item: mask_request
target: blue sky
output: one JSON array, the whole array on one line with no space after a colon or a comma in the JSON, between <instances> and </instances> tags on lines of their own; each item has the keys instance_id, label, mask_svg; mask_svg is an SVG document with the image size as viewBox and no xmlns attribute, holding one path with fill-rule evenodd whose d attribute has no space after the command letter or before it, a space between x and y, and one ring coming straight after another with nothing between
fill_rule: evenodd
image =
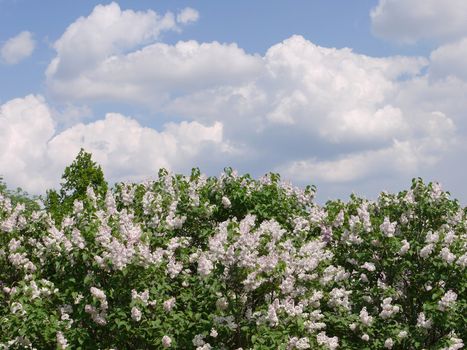
<instances>
[{"instance_id":1,"label":"blue sky","mask_svg":"<svg viewBox=\"0 0 467 350\"><path fill-rule=\"evenodd\" d=\"M318 186L318 200L345 198L352 192L373 198L382 190L396 191L409 187L411 178L420 176L429 181L436 180L463 202L467 201L466 169L462 162L466 149L467 65L463 62L467 49L467 4L461 0L438 1L434 0L283 1L126 1L101 3L96 1L0 1L0 148L0 172L10 186L20 186L33 193L42 193L48 187L57 186L62 170L73 159L80 147L88 149L103 167L110 181L130 180L137 181L153 176L161 166L186 174L193 165L210 175L216 175L227 165L256 176L275 170L297 185L314 184Z\"/></svg>"}]
</instances>

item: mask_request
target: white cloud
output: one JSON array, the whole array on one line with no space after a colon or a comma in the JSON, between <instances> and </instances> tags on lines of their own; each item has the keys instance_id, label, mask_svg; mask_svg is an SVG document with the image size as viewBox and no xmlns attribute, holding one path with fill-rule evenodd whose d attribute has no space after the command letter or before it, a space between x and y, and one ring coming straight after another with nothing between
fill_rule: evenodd
<instances>
[{"instance_id":1,"label":"white cloud","mask_svg":"<svg viewBox=\"0 0 467 350\"><path fill-rule=\"evenodd\" d=\"M239 84L258 74L262 67L260 57L248 55L235 44L206 43L200 44L195 41L186 41L171 45L160 43L151 44L140 50L123 55L109 57L98 62L94 66L81 70L76 70L73 75L63 77L48 70L48 85L52 92L63 99L80 100L93 100L97 99L127 101L156 106L176 95L187 93L221 85ZM68 66L72 64L59 54L56 59Z\"/></svg>"},{"instance_id":2,"label":"white cloud","mask_svg":"<svg viewBox=\"0 0 467 350\"><path fill-rule=\"evenodd\" d=\"M196 22L199 18L199 12L196 10L192 8L188 7L185 7L177 16L177 22L182 24L186 24L192 22Z\"/></svg>"},{"instance_id":3,"label":"white cloud","mask_svg":"<svg viewBox=\"0 0 467 350\"><path fill-rule=\"evenodd\" d=\"M57 52L57 57L52 60L47 69L47 75L65 79L81 74L86 70L95 66L113 55L117 55L141 45L153 41L158 38L163 31L174 30L179 30L176 24L174 13L168 12L162 16L151 10L145 11L121 10L118 4L112 3L108 5L97 5L88 17L81 17L69 26L61 37L54 43L54 47Z\"/></svg>"},{"instance_id":4,"label":"white cloud","mask_svg":"<svg viewBox=\"0 0 467 350\"><path fill-rule=\"evenodd\" d=\"M230 124L239 124L243 126L242 132L253 132L259 133L266 128L277 128L289 133L297 129L306 130L311 137L334 143L381 141L389 142L396 135L400 137L410 132L411 128L416 126L409 116L405 116L403 111L393 104L394 97L399 93L399 76L416 76L427 63L425 59L404 57L376 58L355 54L349 49L333 49L317 46L299 36L294 36L270 48L262 59L263 68L247 80L233 86L206 87L191 93L182 94L166 103L164 110L176 115L181 114L187 118L210 120L230 120Z\"/></svg>"},{"instance_id":5,"label":"white cloud","mask_svg":"<svg viewBox=\"0 0 467 350\"><path fill-rule=\"evenodd\" d=\"M93 158L101 164L108 179L112 182L117 181L143 178L156 175L159 168L163 167L174 170L186 170L187 165L197 166L191 161L208 147L213 156L232 150L223 139L223 125L218 123L208 126L195 122L170 123L161 131L141 126L136 120L116 113L108 113L104 119L86 124L79 123L61 132L56 131L51 111L42 97L30 95L24 98L20 98L9 101L0 107L0 146L2 150L0 157L0 172L9 186L21 186L25 189L34 193L39 193L58 184L61 173L66 165L70 164L82 146L93 154Z\"/></svg>"},{"instance_id":6,"label":"white cloud","mask_svg":"<svg viewBox=\"0 0 467 350\"><path fill-rule=\"evenodd\" d=\"M441 41L457 39L467 35L467 2L463 0L379 0L378 5L372 9L370 14L373 33L379 37L402 43L410 44L420 40L432 40Z\"/></svg>"},{"instance_id":7,"label":"white cloud","mask_svg":"<svg viewBox=\"0 0 467 350\"><path fill-rule=\"evenodd\" d=\"M437 79L449 77L448 76L460 78L467 82L467 36L458 41L441 46L432 52L430 56L431 63L430 66L430 76Z\"/></svg>"},{"instance_id":8,"label":"white cloud","mask_svg":"<svg viewBox=\"0 0 467 350\"><path fill-rule=\"evenodd\" d=\"M410 142L396 142L390 147L378 150L372 150L350 154L346 154L335 160L324 160L310 159L295 161L286 164L278 169L284 176L302 181L319 181L335 183L356 181L369 176L384 172L394 173L394 170L398 171L403 170L410 173L417 169L420 157L417 154L417 150L413 148Z\"/></svg>"},{"instance_id":9,"label":"white cloud","mask_svg":"<svg viewBox=\"0 0 467 350\"><path fill-rule=\"evenodd\" d=\"M270 111L268 115L270 121L282 123L279 119L270 117L277 115L316 133L322 138L335 142L350 140L390 139L395 135L405 132L408 127L400 110L392 105L392 99L398 88L397 79L402 75L414 76L426 63L425 59L400 57L384 58L374 58L353 53L350 49L334 49L317 46L299 36L295 36L270 48L266 53L265 62L268 72L260 86L269 96Z\"/></svg>"},{"instance_id":10,"label":"white cloud","mask_svg":"<svg viewBox=\"0 0 467 350\"><path fill-rule=\"evenodd\" d=\"M371 149L359 152L344 154L333 160L320 160L316 158L297 160L285 163L276 169L287 177L300 181L318 181L328 183L345 183L357 181L376 176L386 176L405 175L409 177L416 177L422 170L433 166L441 160L444 153L458 143L454 136L454 124L445 115L439 112L435 112L425 120L424 128L425 133L424 137L401 141L395 139L390 146L379 149Z\"/></svg>"},{"instance_id":11,"label":"white cloud","mask_svg":"<svg viewBox=\"0 0 467 350\"><path fill-rule=\"evenodd\" d=\"M96 100L119 101L147 105L153 109L212 121L228 118L229 112L234 120L243 116L260 129L266 124L280 124L301 126L322 138L329 138L335 142L360 138L368 140L376 138L390 140L395 134L408 131L408 127L401 110L391 104L391 98L398 90L397 78L402 75L416 75L427 62L420 58L395 57L389 58L373 58L353 53L350 49L330 49L314 45L298 35L270 48L264 57L247 54L234 44L206 43L200 44L194 41L180 42L174 45L156 43L125 55L113 56L97 62L93 68L85 69L65 78L48 73L48 87L59 97L65 100L92 102ZM58 52L58 59L65 61Z\"/></svg>"},{"instance_id":12,"label":"white cloud","mask_svg":"<svg viewBox=\"0 0 467 350\"><path fill-rule=\"evenodd\" d=\"M318 46L300 36L292 37L269 48L264 56L250 55L234 44L182 42L172 45L157 43L97 60L91 65L65 77L49 72L48 87L62 100L71 102L122 101L140 106L145 105L156 115L160 113L210 126L220 122L223 126L224 154L223 165L255 166L258 173L277 167L301 182L300 172L313 173L324 182L355 181L376 176L382 172L404 174L433 166L450 148L456 137L455 125L459 123L458 113L435 98L426 98L433 84L429 76L421 72L435 61L419 57L404 57L400 56L377 58L358 54L347 48L339 49ZM436 148L427 147L429 138L435 140ZM57 51L57 59L66 61Z\"/></svg>"},{"instance_id":13,"label":"white cloud","mask_svg":"<svg viewBox=\"0 0 467 350\"><path fill-rule=\"evenodd\" d=\"M159 132L151 128L142 127L136 120L114 113L108 113L104 119L88 124L78 124L64 131L52 139L49 143L49 156L65 164L71 161L81 147L92 153L94 158L102 165L105 172L110 179L139 179L156 174L159 168L179 169L190 162L190 158L196 156L205 143L209 143L222 146L222 124L218 123L211 126L205 126L195 122L178 124L171 124L166 130Z\"/></svg>"},{"instance_id":14,"label":"white cloud","mask_svg":"<svg viewBox=\"0 0 467 350\"><path fill-rule=\"evenodd\" d=\"M160 166L185 171L194 165L211 170L231 165L257 175L275 169L297 182L346 183L368 183L375 179L417 176L421 172L432 171L457 147L467 144L461 132L467 128L467 88L462 61L464 40L443 46L433 52L430 58L397 56L377 58L356 53L348 48L328 48L319 46L297 35L270 47L264 55L249 54L235 44L182 41L172 45L155 41L163 30L178 30L177 25L188 21L169 13L162 17L152 12L122 11L116 4L97 6L91 14L70 25L54 46L57 52L47 71L47 85L55 101L73 106L59 118L42 103L49 112L40 114L53 125L47 137L42 136L37 142L44 146L37 159L55 164L48 169L34 173L43 184L53 182L82 146L91 152L111 179L138 179L154 175ZM78 107L83 103L91 108L98 102L125 104L146 108L149 117L167 119L144 122L160 124L172 117L180 123L168 123L160 130L144 127L136 120L116 113L106 114L104 119L85 123L80 119L89 110ZM15 184L17 167L6 172ZM23 161L33 171L38 160ZM62 118L68 115L75 119L68 123ZM12 153L19 160L24 158L20 153ZM0 174L8 163L1 163ZM65 130L54 126L53 119Z\"/></svg>"},{"instance_id":15,"label":"white cloud","mask_svg":"<svg viewBox=\"0 0 467 350\"><path fill-rule=\"evenodd\" d=\"M33 53L35 46L35 42L32 33L24 31L13 37L7 40L0 50L0 55L3 61L8 64L16 64L28 57Z\"/></svg>"},{"instance_id":16,"label":"white cloud","mask_svg":"<svg viewBox=\"0 0 467 350\"><path fill-rule=\"evenodd\" d=\"M20 186L28 190L44 189L51 186L55 181L48 175L48 171L51 167L51 163L47 156L47 141L53 137L55 128L51 115L51 111L40 96L30 95L24 98L18 98L7 102L0 106L0 147L0 173L11 187Z\"/></svg>"}]
</instances>

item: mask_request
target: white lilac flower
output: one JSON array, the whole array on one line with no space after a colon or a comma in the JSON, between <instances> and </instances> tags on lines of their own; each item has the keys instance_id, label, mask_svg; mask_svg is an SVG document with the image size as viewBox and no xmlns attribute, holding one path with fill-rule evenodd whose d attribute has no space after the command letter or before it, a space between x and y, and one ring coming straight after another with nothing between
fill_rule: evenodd
<instances>
[{"instance_id":1,"label":"white lilac flower","mask_svg":"<svg viewBox=\"0 0 467 350\"><path fill-rule=\"evenodd\" d=\"M456 256L448 249L450 248L445 247L440 251L440 255L443 260L449 264L453 262L456 258Z\"/></svg>"},{"instance_id":2,"label":"white lilac flower","mask_svg":"<svg viewBox=\"0 0 467 350\"><path fill-rule=\"evenodd\" d=\"M66 304L61 307L60 306L61 320L73 322L74 321L70 318L69 313L71 313L73 310L72 306L68 304Z\"/></svg>"},{"instance_id":3,"label":"white lilac flower","mask_svg":"<svg viewBox=\"0 0 467 350\"><path fill-rule=\"evenodd\" d=\"M341 209L335 219L333 223L333 226L336 227L341 227L344 222L345 217L344 215L344 211Z\"/></svg>"},{"instance_id":4,"label":"white lilac flower","mask_svg":"<svg viewBox=\"0 0 467 350\"><path fill-rule=\"evenodd\" d=\"M305 349L309 349L310 348L309 339L304 337L297 340L295 344L295 348L301 350Z\"/></svg>"},{"instance_id":5,"label":"white lilac flower","mask_svg":"<svg viewBox=\"0 0 467 350\"><path fill-rule=\"evenodd\" d=\"M452 304L456 302L457 298L457 294L451 290L448 290L438 303L438 310L443 311L447 311L445 310L452 306Z\"/></svg>"},{"instance_id":6,"label":"white lilac flower","mask_svg":"<svg viewBox=\"0 0 467 350\"><path fill-rule=\"evenodd\" d=\"M327 349L332 350L336 349L339 345L338 344L338 339L336 336L332 337L328 337L325 332L320 332L317 336L317 341L319 345L322 345L326 347Z\"/></svg>"},{"instance_id":7,"label":"white lilac flower","mask_svg":"<svg viewBox=\"0 0 467 350\"><path fill-rule=\"evenodd\" d=\"M9 241L8 246L10 252L14 252L20 248L21 246L21 241L14 238L13 238Z\"/></svg>"},{"instance_id":8,"label":"white lilac flower","mask_svg":"<svg viewBox=\"0 0 467 350\"><path fill-rule=\"evenodd\" d=\"M22 304L18 302L13 302L11 305L10 310L12 314L20 313L20 314L24 315L26 313L24 309Z\"/></svg>"},{"instance_id":9,"label":"white lilac flower","mask_svg":"<svg viewBox=\"0 0 467 350\"><path fill-rule=\"evenodd\" d=\"M212 328L210 332L210 336L214 338L216 338L218 335L218 333L216 329Z\"/></svg>"},{"instance_id":10,"label":"white lilac flower","mask_svg":"<svg viewBox=\"0 0 467 350\"><path fill-rule=\"evenodd\" d=\"M338 281L347 279L350 275L342 266L337 266L330 265L324 270L323 275L320 280L320 284L324 286L328 284L333 281L338 282Z\"/></svg>"},{"instance_id":11,"label":"white lilac flower","mask_svg":"<svg viewBox=\"0 0 467 350\"><path fill-rule=\"evenodd\" d=\"M457 237L453 231L451 230L450 230L445 234L443 242L447 245L451 245L456 238Z\"/></svg>"},{"instance_id":12,"label":"white lilac flower","mask_svg":"<svg viewBox=\"0 0 467 350\"><path fill-rule=\"evenodd\" d=\"M402 339L407 338L408 334L408 332L404 330L402 332L401 330L398 334L398 338Z\"/></svg>"},{"instance_id":13,"label":"white lilac flower","mask_svg":"<svg viewBox=\"0 0 467 350\"><path fill-rule=\"evenodd\" d=\"M165 301L164 300L163 307L166 312L170 312L172 310L175 305L176 299L173 297L169 299Z\"/></svg>"},{"instance_id":14,"label":"white lilac flower","mask_svg":"<svg viewBox=\"0 0 467 350\"><path fill-rule=\"evenodd\" d=\"M84 206L82 202L78 200L75 200L73 204L73 212L75 215L80 213L84 210Z\"/></svg>"},{"instance_id":15,"label":"white lilac flower","mask_svg":"<svg viewBox=\"0 0 467 350\"><path fill-rule=\"evenodd\" d=\"M441 184L440 184L436 182L432 184L431 194L431 198L434 200L437 200L441 198L443 193Z\"/></svg>"},{"instance_id":16,"label":"white lilac flower","mask_svg":"<svg viewBox=\"0 0 467 350\"><path fill-rule=\"evenodd\" d=\"M206 255L207 254L202 254L199 259L198 262L198 273L202 276L204 277L209 275L213 269L214 267L213 263L212 262Z\"/></svg>"},{"instance_id":17,"label":"white lilac flower","mask_svg":"<svg viewBox=\"0 0 467 350\"><path fill-rule=\"evenodd\" d=\"M397 223L396 222L392 222L392 224L387 216L386 218L385 216L384 221L380 226L380 229L383 234L388 237L392 237L394 236Z\"/></svg>"},{"instance_id":18,"label":"white lilac flower","mask_svg":"<svg viewBox=\"0 0 467 350\"><path fill-rule=\"evenodd\" d=\"M198 334L193 338L192 342L194 346L199 347L204 345L205 344L204 337L202 334Z\"/></svg>"},{"instance_id":19,"label":"white lilac flower","mask_svg":"<svg viewBox=\"0 0 467 350\"><path fill-rule=\"evenodd\" d=\"M171 258L170 259L167 265L167 272L171 279L175 278L183 269L183 264L179 262L176 262L175 259Z\"/></svg>"},{"instance_id":20,"label":"white lilac flower","mask_svg":"<svg viewBox=\"0 0 467 350\"><path fill-rule=\"evenodd\" d=\"M117 211L115 199L111 191L108 191L106 194L105 201L107 212L111 215L113 215L118 212Z\"/></svg>"},{"instance_id":21,"label":"white lilac flower","mask_svg":"<svg viewBox=\"0 0 467 350\"><path fill-rule=\"evenodd\" d=\"M41 293L35 281L31 281L30 288L31 295L31 299L35 299L39 297Z\"/></svg>"},{"instance_id":22,"label":"white lilac flower","mask_svg":"<svg viewBox=\"0 0 467 350\"><path fill-rule=\"evenodd\" d=\"M226 298L222 297L223 298L219 298L216 302L216 305L217 309L222 311L227 309L228 305Z\"/></svg>"},{"instance_id":23,"label":"white lilac flower","mask_svg":"<svg viewBox=\"0 0 467 350\"><path fill-rule=\"evenodd\" d=\"M348 310L350 310L350 305L349 296L352 292L353 291L348 291L343 288L333 288L329 294L330 298L328 302L328 305L334 308L338 307L339 306L344 308Z\"/></svg>"},{"instance_id":24,"label":"white lilac flower","mask_svg":"<svg viewBox=\"0 0 467 350\"><path fill-rule=\"evenodd\" d=\"M1 230L8 233L12 231L15 227L15 222L16 218L12 216L10 217L2 222L1 222L0 226L0 230Z\"/></svg>"},{"instance_id":25,"label":"white lilac flower","mask_svg":"<svg viewBox=\"0 0 467 350\"><path fill-rule=\"evenodd\" d=\"M305 218L301 217L297 217L293 219L294 226L293 233L296 234L302 231L308 231L310 228L310 221Z\"/></svg>"},{"instance_id":26,"label":"white lilac flower","mask_svg":"<svg viewBox=\"0 0 467 350\"><path fill-rule=\"evenodd\" d=\"M426 243L434 243L438 242L439 238L439 234L436 232L428 231L430 232L427 232L425 240Z\"/></svg>"},{"instance_id":27,"label":"white lilac flower","mask_svg":"<svg viewBox=\"0 0 467 350\"><path fill-rule=\"evenodd\" d=\"M359 316L362 323L367 326L371 325L373 320L373 317L368 314L366 307L363 307L360 312Z\"/></svg>"},{"instance_id":28,"label":"white lilac flower","mask_svg":"<svg viewBox=\"0 0 467 350\"><path fill-rule=\"evenodd\" d=\"M310 298L309 301L311 306L318 308L320 305L320 300L324 297L324 293L321 291L314 291L314 292Z\"/></svg>"},{"instance_id":29,"label":"white lilac flower","mask_svg":"<svg viewBox=\"0 0 467 350\"><path fill-rule=\"evenodd\" d=\"M88 186L86 192L87 197L93 202L95 203L96 199L97 199L94 191L92 187L93 186Z\"/></svg>"},{"instance_id":30,"label":"white lilac flower","mask_svg":"<svg viewBox=\"0 0 467 350\"><path fill-rule=\"evenodd\" d=\"M456 350L460 349L464 347L464 344L462 339L457 337L457 335L453 332L452 332L448 335L450 336L449 341L450 344L449 347L446 347L439 350Z\"/></svg>"},{"instance_id":31,"label":"white lilac flower","mask_svg":"<svg viewBox=\"0 0 467 350\"><path fill-rule=\"evenodd\" d=\"M68 348L68 344L67 340L64 336L62 332L58 331L56 335L57 345L58 349L63 350Z\"/></svg>"},{"instance_id":32,"label":"white lilac flower","mask_svg":"<svg viewBox=\"0 0 467 350\"><path fill-rule=\"evenodd\" d=\"M404 198L405 202L409 204L415 204L415 198L413 190L408 190Z\"/></svg>"},{"instance_id":33,"label":"white lilac flower","mask_svg":"<svg viewBox=\"0 0 467 350\"><path fill-rule=\"evenodd\" d=\"M393 298L389 297L384 299L381 305L382 309L382 310L379 315L381 318L386 319L390 317L399 311L399 307L397 306L391 305L392 299Z\"/></svg>"},{"instance_id":34,"label":"white lilac flower","mask_svg":"<svg viewBox=\"0 0 467 350\"><path fill-rule=\"evenodd\" d=\"M368 271L372 272L376 270L376 268L374 264L369 262L365 262L361 267L364 269L368 270Z\"/></svg>"},{"instance_id":35,"label":"white lilac flower","mask_svg":"<svg viewBox=\"0 0 467 350\"><path fill-rule=\"evenodd\" d=\"M419 255L423 258L427 258L432 252L434 248L434 245L431 243L421 249Z\"/></svg>"},{"instance_id":36,"label":"white lilac flower","mask_svg":"<svg viewBox=\"0 0 467 350\"><path fill-rule=\"evenodd\" d=\"M138 322L140 321L142 316L142 312L136 307L132 307L131 312L131 316L134 321Z\"/></svg>"},{"instance_id":37,"label":"white lilac flower","mask_svg":"<svg viewBox=\"0 0 467 350\"><path fill-rule=\"evenodd\" d=\"M367 342L369 341L369 335L365 333L361 336L361 339Z\"/></svg>"},{"instance_id":38,"label":"white lilac flower","mask_svg":"<svg viewBox=\"0 0 467 350\"><path fill-rule=\"evenodd\" d=\"M400 247L399 255L401 255L401 256L406 254L410 248L410 244L407 240L403 239L405 240L402 240L402 244L403 244L401 248Z\"/></svg>"},{"instance_id":39,"label":"white lilac flower","mask_svg":"<svg viewBox=\"0 0 467 350\"><path fill-rule=\"evenodd\" d=\"M392 339L393 338L388 338L385 340L384 347L388 349L392 349L393 345L394 345L394 343Z\"/></svg>"},{"instance_id":40,"label":"white lilac flower","mask_svg":"<svg viewBox=\"0 0 467 350\"><path fill-rule=\"evenodd\" d=\"M72 231L72 235L71 242L80 249L84 249L85 245L85 241L80 232L77 228L74 227Z\"/></svg>"},{"instance_id":41,"label":"white lilac flower","mask_svg":"<svg viewBox=\"0 0 467 350\"><path fill-rule=\"evenodd\" d=\"M162 338L162 344L164 348L169 348L171 345L172 341L170 337L166 335L165 334Z\"/></svg>"},{"instance_id":42,"label":"white lilac flower","mask_svg":"<svg viewBox=\"0 0 467 350\"><path fill-rule=\"evenodd\" d=\"M277 298L274 303L270 304L268 308L267 319L269 322L270 326L276 326L279 322L278 316L277 315L276 310L278 306L278 303Z\"/></svg>"},{"instance_id":43,"label":"white lilac flower","mask_svg":"<svg viewBox=\"0 0 467 350\"><path fill-rule=\"evenodd\" d=\"M106 300L106 296L104 292L101 290L95 287L91 287L90 290L91 294L96 298L101 301L104 300Z\"/></svg>"},{"instance_id":44,"label":"white lilac flower","mask_svg":"<svg viewBox=\"0 0 467 350\"><path fill-rule=\"evenodd\" d=\"M139 293L134 289L132 289L131 292L132 300L142 302L143 305L147 306L149 303L149 292L146 288L143 292Z\"/></svg>"},{"instance_id":45,"label":"white lilac flower","mask_svg":"<svg viewBox=\"0 0 467 350\"><path fill-rule=\"evenodd\" d=\"M370 232L372 228L370 218L370 214L368 210L368 207L369 203L363 203L358 209L357 207L357 212L360 219L362 220L363 226L366 232Z\"/></svg>"},{"instance_id":46,"label":"white lilac flower","mask_svg":"<svg viewBox=\"0 0 467 350\"><path fill-rule=\"evenodd\" d=\"M228 197L224 196L222 198L222 204L225 209L230 208L231 206L231 202Z\"/></svg>"},{"instance_id":47,"label":"white lilac flower","mask_svg":"<svg viewBox=\"0 0 467 350\"><path fill-rule=\"evenodd\" d=\"M196 350L211 350L212 348L210 344L208 343L206 343L202 346L196 347Z\"/></svg>"},{"instance_id":48,"label":"white lilac flower","mask_svg":"<svg viewBox=\"0 0 467 350\"><path fill-rule=\"evenodd\" d=\"M326 324L323 322L319 322L308 320L304 322L304 326L306 330L310 333L314 333L316 330L320 330L326 328ZM314 311L318 311L320 310L316 310ZM323 317L325 316L321 314Z\"/></svg>"},{"instance_id":49,"label":"white lilac flower","mask_svg":"<svg viewBox=\"0 0 467 350\"><path fill-rule=\"evenodd\" d=\"M431 328L432 324L432 320L430 319L426 319L426 317L424 313L422 312L420 313L419 314L417 320L417 326L422 328L429 329Z\"/></svg>"},{"instance_id":50,"label":"white lilac flower","mask_svg":"<svg viewBox=\"0 0 467 350\"><path fill-rule=\"evenodd\" d=\"M101 325L105 325L107 322L105 318L106 314L106 309L104 309L98 310L98 309L91 305L85 305L85 312L91 315L91 317L96 324Z\"/></svg>"}]
</instances>

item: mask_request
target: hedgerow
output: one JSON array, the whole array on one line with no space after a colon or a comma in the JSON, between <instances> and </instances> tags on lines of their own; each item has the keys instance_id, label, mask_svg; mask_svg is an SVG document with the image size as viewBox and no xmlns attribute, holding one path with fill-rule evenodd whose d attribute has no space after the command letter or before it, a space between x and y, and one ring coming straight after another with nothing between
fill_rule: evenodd
<instances>
[{"instance_id":1,"label":"hedgerow","mask_svg":"<svg viewBox=\"0 0 467 350\"><path fill-rule=\"evenodd\" d=\"M174 174L162 169L156 180L139 183L119 183L110 189L99 168L83 150L75 162L65 170L61 191L50 191L41 204L27 206L20 201L13 202L5 188L0 186L0 348L71 349L337 349L461 349L466 338L466 267L467 261L466 210L436 183L426 184L415 178L410 189L396 194L382 193L375 202L352 195L349 201L330 201L322 206L314 202L315 187L301 189L281 180L279 175L271 173L257 180L228 168L218 177L205 177L197 168L188 176Z\"/></svg>"}]
</instances>

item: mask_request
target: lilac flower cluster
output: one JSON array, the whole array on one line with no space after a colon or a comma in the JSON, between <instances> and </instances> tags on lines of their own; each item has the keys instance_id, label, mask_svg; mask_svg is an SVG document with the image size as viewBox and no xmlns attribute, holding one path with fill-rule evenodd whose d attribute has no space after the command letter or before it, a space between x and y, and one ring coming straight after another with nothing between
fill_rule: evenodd
<instances>
[{"instance_id":1,"label":"lilac flower cluster","mask_svg":"<svg viewBox=\"0 0 467 350\"><path fill-rule=\"evenodd\" d=\"M73 208L61 222L55 222L50 212L43 209L28 212L23 205L14 205L6 195L0 193L0 350L18 347L67 349L76 347L113 348L139 347L144 348L244 349L267 348L297 349L426 348L461 349L466 335L463 322L467 304L465 271L467 260L466 211L436 184L426 185L416 179L411 189L397 194L382 193L376 202L353 196L349 202L332 201L321 207L313 202L314 188L303 190L281 181L277 174L269 174L258 181L229 170L216 178L195 174L189 177L162 172L157 180L139 184L121 183L101 198L89 187L84 199L75 201Z\"/></svg>"}]
</instances>

